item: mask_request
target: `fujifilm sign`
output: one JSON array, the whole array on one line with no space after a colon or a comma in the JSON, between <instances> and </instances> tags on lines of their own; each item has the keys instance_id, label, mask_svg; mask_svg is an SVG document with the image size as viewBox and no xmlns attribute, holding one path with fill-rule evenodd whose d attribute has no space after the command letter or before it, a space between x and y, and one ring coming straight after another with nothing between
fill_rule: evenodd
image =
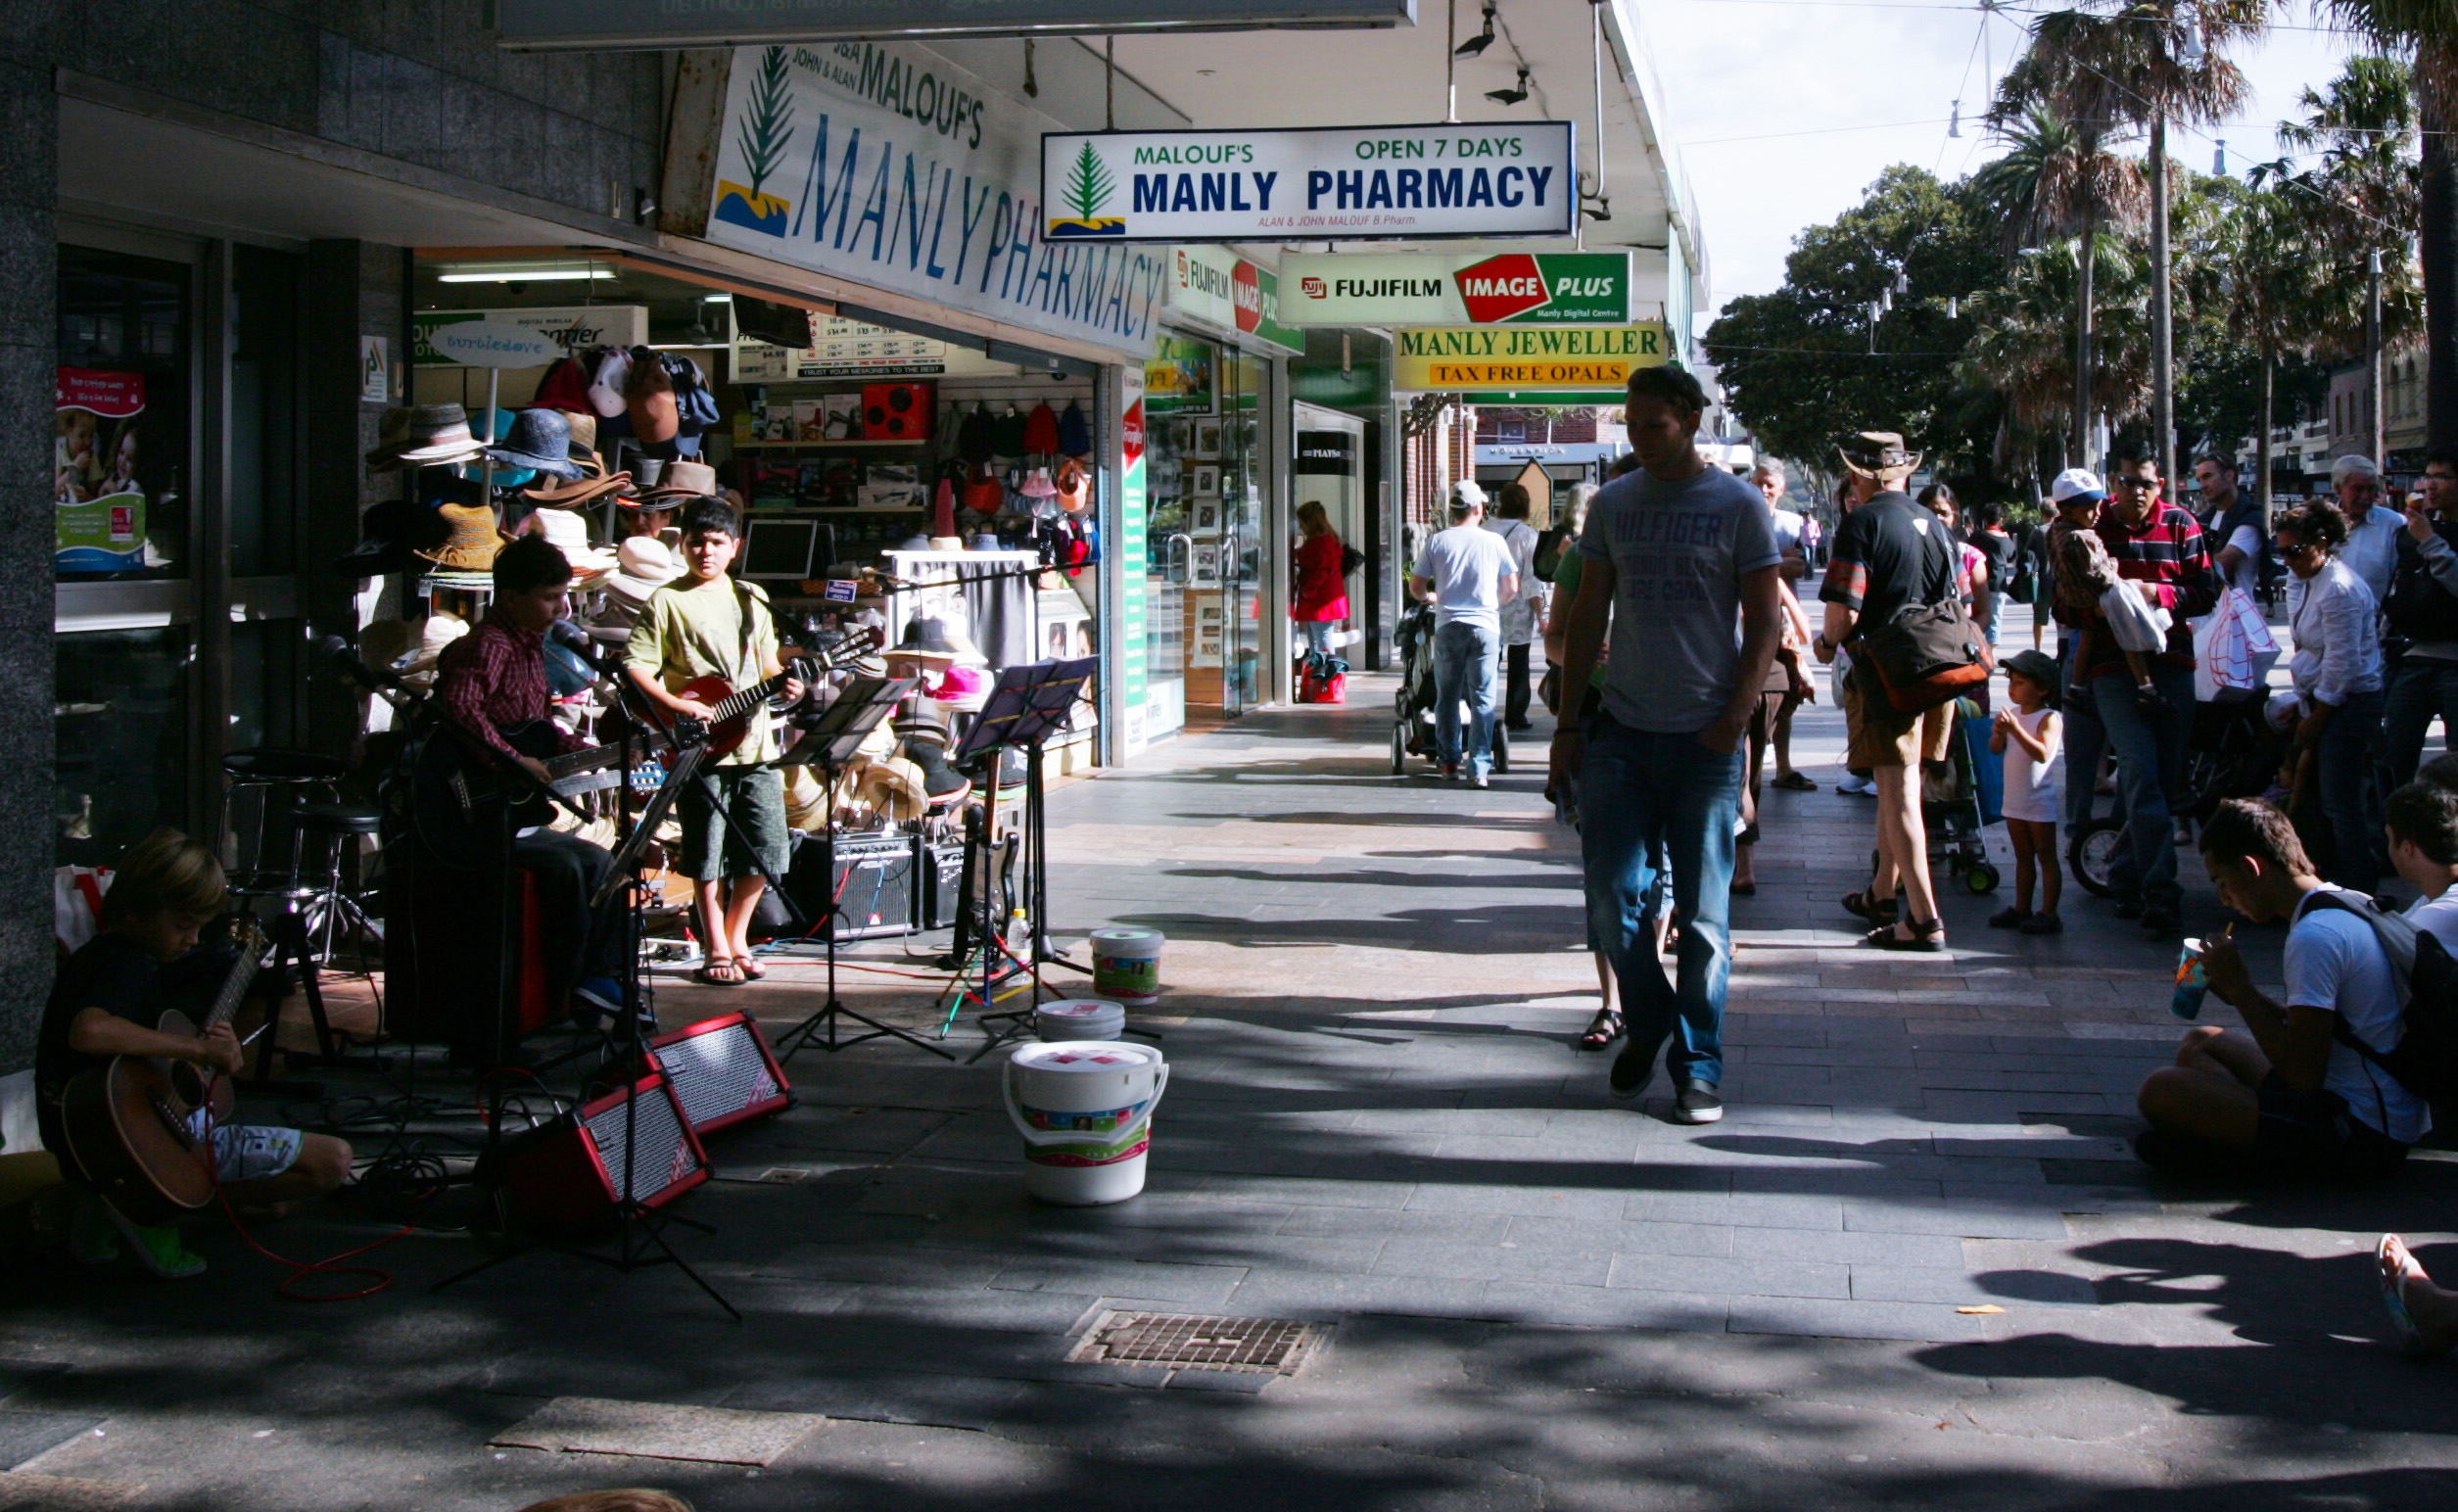
<instances>
[{"instance_id":1,"label":"fujifilm sign","mask_svg":"<svg viewBox=\"0 0 2458 1512\"><path fill-rule=\"evenodd\" d=\"M1631 256L1628 251L1577 253L1520 252L1487 255L1283 255L1281 321L1291 326L1620 325L1631 319Z\"/></svg>"}]
</instances>

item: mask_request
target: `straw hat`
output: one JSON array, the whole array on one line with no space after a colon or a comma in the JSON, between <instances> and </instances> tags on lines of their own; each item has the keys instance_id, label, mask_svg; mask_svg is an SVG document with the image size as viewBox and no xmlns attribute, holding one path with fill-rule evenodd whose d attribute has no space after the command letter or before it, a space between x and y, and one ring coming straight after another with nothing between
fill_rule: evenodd
<instances>
[{"instance_id":1,"label":"straw hat","mask_svg":"<svg viewBox=\"0 0 2458 1512\"><path fill-rule=\"evenodd\" d=\"M639 495L641 503L650 507L674 507L672 502L698 496L713 496L718 492L718 480L714 467L706 463L685 459L666 461L659 481Z\"/></svg>"},{"instance_id":2,"label":"straw hat","mask_svg":"<svg viewBox=\"0 0 2458 1512\"><path fill-rule=\"evenodd\" d=\"M533 516L539 533L561 552L578 577L603 576L617 564L618 554L595 547L591 542L586 521L578 514L566 508L541 508Z\"/></svg>"},{"instance_id":3,"label":"straw hat","mask_svg":"<svg viewBox=\"0 0 2458 1512\"><path fill-rule=\"evenodd\" d=\"M1899 484L1920 466L1922 454L1908 451L1900 433L1868 431L1860 433L1839 445L1838 453L1849 472L1886 485Z\"/></svg>"},{"instance_id":4,"label":"straw hat","mask_svg":"<svg viewBox=\"0 0 2458 1512\"><path fill-rule=\"evenodd\" d=\"M854 796L880 817L892 823L907 823L920 818L929 807L922 772L913 762L895 756L870 762L855 780Z\"/></svg>"},{"instance_id":5,"label":"straw hat","mask_svg":"<svg viewBox=\"0 0 2458 1512\"><path fill-rule=\"evenodd\" d=\"M502 544L496 512L491 505L463 505L448 502L438 505L437 513L449 530L443 544L414 553L438 566L453 570L482 571L491 568Z\"/></svg>"},{"instance_id":6,"label":"straw hat","mask_svg":"<svg viewBox=\"0 0 2458 1512\"><path fill-rule=\"evenodd\" d=\"M404 465L431 465L465 461L477 455L483 446L472 433L466 411L457 402L432 405L399 406L387 410L381 425L379 446L365 453L365 461L372 471L394 471Z\"/></svg>"},{"instance_id":7,"label":"straw hat","mask_svg":"<svg viewBox=\"0 0 2458 1512\"><path fill-rule=\"evenodd\" d=\"M470 627L468 623L449 613L438 612L428 616L418 629L412 648L394 662L394 669L418 686L432 680L440 656L451 643L469 633Z\"/></svg>"},{"instance_id":8,"label":"straw hat","mask_svg":"<svg viewBox=\"0 0 2458 1512\"><path fill-rule=\"evenodd\" d=\"M626 539L616 553L616 567L605 586L610 592L635 605L643 604L652 592L681 574L682 570L663 542L651 535Z\"/></svg>"}]
</instances>

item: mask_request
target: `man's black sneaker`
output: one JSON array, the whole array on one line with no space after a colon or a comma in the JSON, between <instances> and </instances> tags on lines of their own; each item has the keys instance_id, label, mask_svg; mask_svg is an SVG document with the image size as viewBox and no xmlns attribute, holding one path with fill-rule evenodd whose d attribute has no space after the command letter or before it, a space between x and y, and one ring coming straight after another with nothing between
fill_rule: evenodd
<instances>
[{"instance_id":1,"label":"man's black sneaker","mask_svg":"<svg viewBox=\"0 0 2458 1512\"><path fill-rule=\"evenodd\" d=\"M2179 914L2174 910L2157 907L2147 907L2142 913L2140 921L2147 934L2156 937L2163 937L2176 933L2180 927L2181 921Z\"/></svg>"},{"instance_id":2,"label":"man's black sneaker","mask_svg":"<svg viewBox=\"0 0 2458 1512\"><path fill-rule=\"evenodd\" d=\"M1719 1121L1723 1115L1723 1105L1715 1085L1702 1080L1690 1079L1683 1082L1675 1102L1672 1115L1675 1122L1693 1125Z\"/></svg>"},{"instance_id":3,"label":"man's black sneaker","mask_svg":"<svg viewBox=\"0 0 2458 1512\"><path fill-rule=\"evenodd\" d=\"M2139 898L2120 898L2112 904L2110 912L2117 920L2130 921L2139 920L2144 916L2145 906Z\"/></svg>"},{"instance_id":4,"label":"man's black sneaker","mask_svg":"<svg viewBox=\"0 0 2458 1512\"><path fill-rule=\"evenodd\" d=\"M1640 1042L1633 1037L1629 1041L1613 1063L1609 1078L1610 1093L1618 1100L1631 1101L1640 1098L1651 1081L1655 1063L1662 1042Z\"/></svg>"}]
</instances>

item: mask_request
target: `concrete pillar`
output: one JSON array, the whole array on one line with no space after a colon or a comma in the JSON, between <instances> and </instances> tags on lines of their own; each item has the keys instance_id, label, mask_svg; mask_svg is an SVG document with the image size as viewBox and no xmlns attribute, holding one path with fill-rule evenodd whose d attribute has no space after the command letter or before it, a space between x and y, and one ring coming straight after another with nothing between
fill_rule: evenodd
<instances>
[{"instance_id":1,"label":"concrete pillar","mask_svg":"<svg viewBox=\"0 0 2458 1512\"><path fill-rule=\"evenodd\" d=\"M404 256L402 248L351 240L318 240L308 245L302 361L307 503L300 523L301 608L310 641L327 633L355 638L361 580L334 576L329 567L359 540L359 516L369 504L400 493L400 476L367 473L361 455L376 445L384 404L361 400L357 378L360 336L384 337L397 369L407 364ZM343 754L353 750L361 697L310 655L302 705L304 741L309 748Z\"/></svg>"},{"instance_id":2,"label":"concrete pillar","mask_svg":"<svg viewBox=\"0 0 2458 1512\"><path fill-rule=\"evenodd\" d=\"M57 101L49 65L50 7L0 3L0 132L9 149L0 155L0 959L11 967L0 975L0 1071L29 1066L52 977L49 874L53 858L53 551L50 429L57 335Z\"/></svg>"}]
</instances>

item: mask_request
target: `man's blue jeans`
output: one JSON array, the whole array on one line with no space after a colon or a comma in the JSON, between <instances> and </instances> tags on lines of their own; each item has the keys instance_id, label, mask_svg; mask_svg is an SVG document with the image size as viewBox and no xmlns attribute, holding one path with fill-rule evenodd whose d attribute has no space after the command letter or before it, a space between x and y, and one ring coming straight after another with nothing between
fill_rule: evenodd
<instances>
[{"instance_id":1,"label":"man's blue jeans","mask_svg":"<svg viewBox=\"0 0 2458 1512\"><path fill-rule=\"evenodd\" d=\"M1472 711L1468 720L1466 763L1471 776L1487 777L1491 763L1491 738L1495 710L1494 690L1500 650L1499 629L1456 621L1439 627L1435 643L1436 732L1439 763L1446 768L1463 765L1460 704L1465 701Z\"/></svg>"},{"instance_id":2,"label":"man's blue jeans","mask_svg":"<svg viewBox=\"0 0 2458 1512\"><path fill-rule=\"evenodd\" d=\"M1745 754L1718 755L1691 734L1634 732L1601 713L1587 721L1581 782L1582 846L1591 937L1615 968L1631 1044L1651 1046L1672 1038L1665 1064L1674 1081L1721 1082L1721 1023L1730 968L1729 900ZM1676 979L1669 982L1654 945L1650 892L1658 880L1651 855L1660 855L1672 874L1674 921L1679 931Z\"/></svg>"},{"instance_id":3,"label":"man's blue jeans","mask_svg":"<svg viewBox=\"0 0 2458 1512\"><path fill-rule=\"evenodd\" d=\"M2413 780L2420 764L2432 721L2437 715L2444 723L2444 745L2458 735L2458 664L2408 657L2400 663L2387 687L2385 736L2387 780L2391 789Z\"/></svg>"},{"instance_id":4,"label":"man's blue jeans","mask_svg":"<svg viewBox=\"0 0 2458 1512\"><path fill-rule=\"evenodd\" d=\"M2090 680L2090 711L2067 710L2064 734L2065 777L2069 825L2088 816L2101 756L2106 748L2115 751L2121 810L2127 821L2127 843L2113 857L2110 885L2115 897L2173 914L2182 907L2170 795L2181 787L2196 710L2193 669L2153 660L2149 668L2151 681L2169 706L2153 715L2142 711L2127 667L2120 662Z\"/></svg>"}]
</instances>

